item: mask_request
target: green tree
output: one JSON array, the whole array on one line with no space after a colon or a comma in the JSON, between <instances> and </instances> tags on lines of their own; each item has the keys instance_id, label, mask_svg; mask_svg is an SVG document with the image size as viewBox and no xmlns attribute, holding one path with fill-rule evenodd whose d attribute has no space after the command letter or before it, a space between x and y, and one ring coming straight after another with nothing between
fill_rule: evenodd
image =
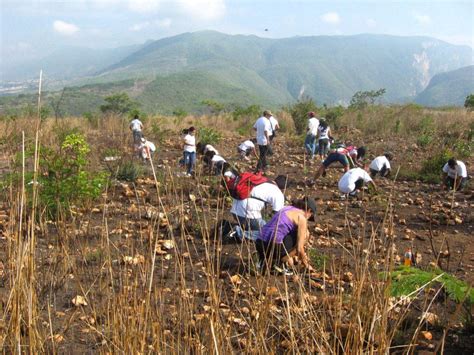
<instances>
[{"instance_id":1,"label":"green tree","mask_svg":"<svg viewBox=\"0 0 474 355\"><path fill-rule=\"evenodd\" d=\"M290 114L294 122L295 127L297 134L303 134L306 130L307 124L308 112L315 111L319 111L315 101L310 97L304 97L300 99L295 103L286 108Z\"/></svg>"},{"instance_id":2,"label":"green tree","mask_svg":"<svg viewBox=\"0 0 474 355\"><path fill-rule=\"evenodd\" d=\"M470 111L474 110L474 94L471 94L467 96L465 100L464 107L468 109Z\"/></svg>"},{"instance_id":3,"label":"green tree","mask_svg":"<svg viewBox=\"0 0 474 355\"><path fill-rule=\"evenodd\" d=\"M355 93L351 99L349 107L355 109L361 109L367 107L367 106L375 104L376 100L381 98L385 93L386 89L382 88L378 90L368 91L359 91Z\"/></svg>"},{"instance_id":4,"label":"green tree","mask_svg":"<svg viewBox=\"0 0 474 355\"><path fill-rule=\"evenodd\" d=\"M129 112L138 107L138 103L130 98L126 93L118 93L109 96L104 99L106 103L100 106L100 110L104 113L112 113L121 115Z\"/></svg>"},{"instance_id":5,"label":"green tree","mask_svg":"<svg viewBox=\"0 0 474 355\"><path fill-rule=\"evenodd\" d=\"M207 99L209 100L203 100L201 103L206 106L210 114L219 114L225 110L225 106L223 104L213 100Z\"/></svg>"}]
</instances>

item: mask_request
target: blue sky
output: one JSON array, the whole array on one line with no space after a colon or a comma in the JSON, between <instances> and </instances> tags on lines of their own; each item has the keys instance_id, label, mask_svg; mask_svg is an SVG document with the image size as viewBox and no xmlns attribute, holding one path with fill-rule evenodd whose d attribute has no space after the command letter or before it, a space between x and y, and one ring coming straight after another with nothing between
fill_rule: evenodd
<instances>
[{"instance_id":1,"label":"blue sky","mask_svg":"<svg viewBox=\"0 0 474 355\"><path fill-rule=\"evenodd\" d=\"M456 44L474 45L474 7L472 1L411 0L401 1L381 0L377 1L337 0L327 1L311 0L254 0L104 0L1 0L1 57L15 58L40 56L58 46L69 45L92 47L113 47L135 43L142 43L149 39L157 39L189 31L211 29L233 34L254 34L259 36L280 38L284 37L314 35L349 35L361 33L378 33L407 36L418 35L434 37Z\"/></svg>"}]
</instances>

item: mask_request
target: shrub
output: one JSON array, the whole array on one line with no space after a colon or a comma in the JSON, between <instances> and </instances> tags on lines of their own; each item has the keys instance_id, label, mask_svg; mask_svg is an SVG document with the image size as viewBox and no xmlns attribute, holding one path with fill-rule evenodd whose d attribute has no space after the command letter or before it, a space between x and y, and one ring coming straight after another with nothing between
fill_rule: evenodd
<instances>
[{"instance_id":1,"label":"shrub","mask_svg":"<svg viewBox=\"0 0 474 355\"><path fill-rule=\"evenodd\" d=\"M100 110L104 113L111 113L120 115L131 111L137 108L138 103L130 98L127 93L118 93L109 96L104 99L106 103L100 106Z\"/></svg>"},{"instance_id":2,"label":"shrub","mask_svg":"<svg viewBox=\"0 0 474 355\"><path fill-rule=\"evenodd\" d=\"M106 184L107 178L107 174L103 172L100 173L87 171L88 159L87 159L90 148L82 135L73 133L66 136L61 145L59 151L43 148L40 155L40 173L38 178L40 203L45 208L48 215L53 218L62 210L67 212L72 205L79 205L87 203L99 197Z\"/></svg>"},{"instance_id":3,"label":"shrub","mask_svg":"<svg viewBox=\"0 0 474 355\"><path fill-rule=\"evenodd\" d=\"M433 141L433 137L431 134L425 133L423 134L421 134L417 139L417 144L422 147L426 147L428 145Z\"/></svg>"},{"instance_id":4,"label":"shrub","mask_svg":"<svg viewBox=\"0 0 474 355\"><path fill-rule=\"evenodd\" d=\"M442 168L444 165L450 158L453 154L448 150L445 149L438 152L438 153L424 161L420 170L420 179L426 182L439 183L442 170Z\"/></svg>"},{"instance_id":5,"label":"shrub","mask_svg":"<svg viewBox=\"0 0 474 355\"><path fill-rule=\"evenodd\" d=\"M294 104L286 108L290 114L294 122L295 128L298 135L305 133L307 126L307 120L308 118L307 113L311 111L318 111L318 107L313 99L309 97L304 97L299 100Z\"/></svg>"},{"instance_id":6,"label":"shrub","mask_svg":"<svg viewBox=\"0 0 474 355\"><path fill-rule=\"evenodd\" d=\"M467 96L464 103L464 107L471 111L474 109L474 94L471 94Z\"/></svg>"},{"instance_id":7,"label":"shrub","mask_svg":"<svg viewBox=\"0 0 474 355\"><path fill-rule=\"evenodd\" d=\"M209 144L213 145L218 144L222 137L220 133L214 129L212 128L203 127L198 130L199 137L199 141L203 143L204 144Z\"/></svg>"},{"instance_id":8,"label":"shrub","mask_svg":"<svg viewBox=\"0 0 474 355\"><path fill-rule=\"evenodd\" d=\"M116 178L119 180L121 180L133 182L143 174L143 167L139 164L133 161L124 161L119 167Z\"/></svg>"}]
</instances>

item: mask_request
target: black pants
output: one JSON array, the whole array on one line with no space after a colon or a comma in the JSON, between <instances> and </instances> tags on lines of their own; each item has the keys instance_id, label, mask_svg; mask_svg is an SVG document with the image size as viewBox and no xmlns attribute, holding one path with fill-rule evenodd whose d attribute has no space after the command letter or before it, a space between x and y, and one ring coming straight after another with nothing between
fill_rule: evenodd
<instances>
[{"instance_id":1,"label":"black pants","mask_svg":"<svg viewBox=\"0 0 474 355\"><path fill-rule=\"evenodd\" d=\"M280 263L281 259L288 255L296 248L297 244L297 228L284 237L283 242L279 244L271 242L265 242L260 239L256 239L256 247L259 257L260 262L263 263L265 262L269 266Z\"/></svg>"},{"instance_id":2,"label":"black pants","mask_svg":"<svg viewBox=\"0 0 474 355\"><path fill-rule=\"evenodd\" d=\"M388 170L386 166L387 165L383 165L383 167L379 170L381 171L373 170L375 169L370 169L370 174L372 178L375 178L377 174L380 174L380 176L385 177L389 176L388 175Z\"/></svg>"},{"instance_id":3,"label":"black pants","mask_svg":"<svg viewBox=\"0 0 474 355\"><path fill-rule=\"evenodd\" d=\"M267 156L268 154L268 156L272 156L273 154L273 145L271 144L267 146L268 148ZM269 137L270 143L272 143L275 136L275 134L273 134L273 135Z\"/></svg>"},{"instance_id":4,"label":"black pants","mask_svg":"<svg viewBox=\"0 0 474 355\"><path fill-rule=\"evenodd\" d=\"M355 184L355 188L354 192L356 190L360 190L364 185L364 179L360 179L356 181Z\"/></svg>"},{"instance_id":5,"label":"black pants","mask_svg":"<svg viewBox=\"0 0 474 355\"><path fill-rule=\"evenodd\" d=\"M260 154L259 159L257 165L257 170L262 170L266 169L267 165L267 159L268 149L268 145L259 145L259 150Z\"/></svg>"},{"instance_id":6,"label":"black pants","mask_svg":"<svg viewBox=\"0 0 474 355\"><path fill-rule=\"evenodd\" d=\"M455 184L455 179L451 177L447 176L445 183L446 186L451 190L454 188ZM457 179L461 179L461 182L457 190L458 191L465 187L467 183L468 178L463 178L457 177Z\"/></svg>"}]
</instances>

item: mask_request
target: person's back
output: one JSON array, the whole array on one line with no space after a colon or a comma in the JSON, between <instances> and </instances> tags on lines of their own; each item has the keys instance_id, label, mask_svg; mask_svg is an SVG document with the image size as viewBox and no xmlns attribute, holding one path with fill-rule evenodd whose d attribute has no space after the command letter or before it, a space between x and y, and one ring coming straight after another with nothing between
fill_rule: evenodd
<instances>
[{"instance_id":1,"label":"person's back","mask_svg":"<svg viewBox=\"0 0 474 355\"><path fill-rule=\"evenodd\" d=\"M137 118L135 118L131 121L130 125L130 129L133 131L138 131L138 132L142 131L143 127L143 125L141 121Z\"/></svg>"},{"instance_id":2,"label":"person's back","mask_svg":"<svg viewBox=\"0 0 474 355\"><path fill-rule=\"evenodd\" d=\"M254 126L256 130L256 134L257 142L258 145L262 145L264 146L268 144L268 141L265 135L265 131L269 134L271 132L271 128L270 123L268 118L264 116L261 116L256 122Z\"/></svg>"},{"instance_id":3,"label":"person's back","mask_svg":"<svg viewBox=\"0 0 474 355\"><path fill-rule=\"evenodd\" d=\"M339 190L344 194L348 194L355 191L356 189L361 187L364 182L372 182L372 179L366 171L361 168L357 167L349 170L341 177L338 183Z\"/></svg>"},{"instance_id":4,"label":"person's back","mask_svg":"<svg viewBox=\"0 0 474 355\"><path fill-rule=\"evenodd\" d=\"M274 215L270 221L263 226L259 238L263 241L268 243L273 242L281 244L285 236L293 232L298 227L289 218L286 213L290 211L297 210L297 208L292 206L285 206L276 213Z\"/></svg>"}]
</instances>

